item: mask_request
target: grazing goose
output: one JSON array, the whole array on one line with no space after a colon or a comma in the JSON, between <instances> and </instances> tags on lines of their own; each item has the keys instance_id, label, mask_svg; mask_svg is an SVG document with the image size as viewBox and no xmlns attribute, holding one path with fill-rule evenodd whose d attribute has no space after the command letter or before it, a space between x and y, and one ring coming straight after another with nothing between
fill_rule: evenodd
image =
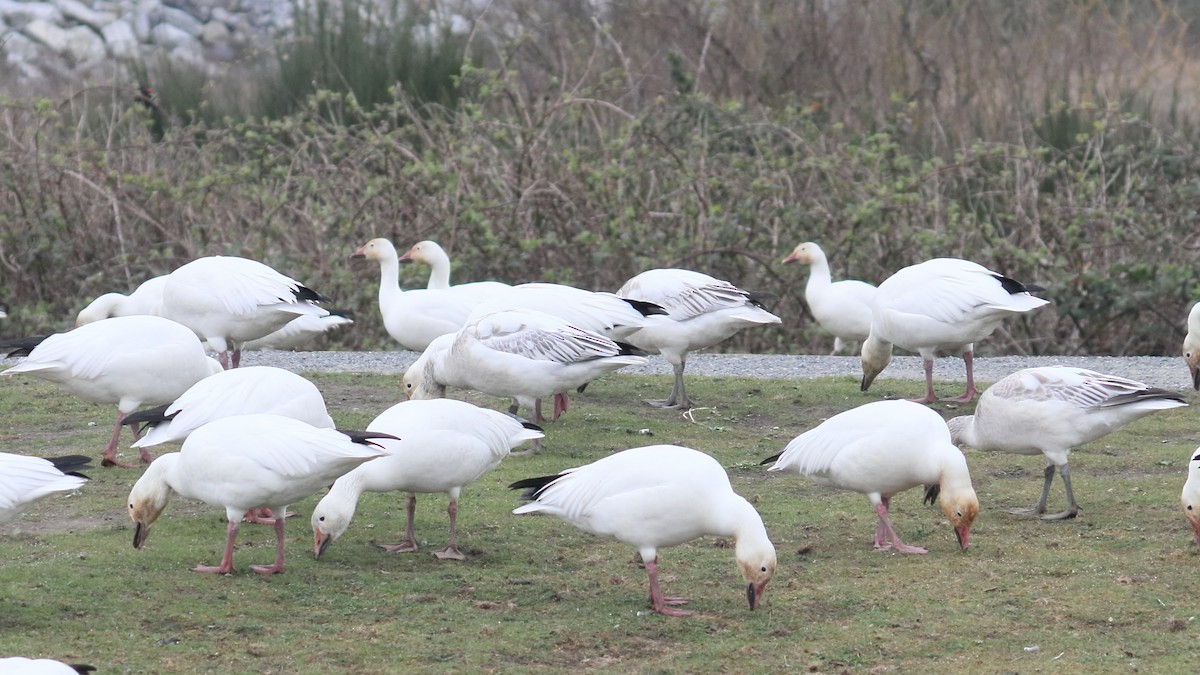
<instances>
[{"instance_id":1,"label":"grazing goose","mask_svg":"<svg viewBox=\"0 0 1200 675\"><path fill-rule=\"evenodd\" d=\"M683 377L688 352L717 344L748 326L779 324L782 320L762 307L762 302L769 294L744 291L729 283L698 272L681 269L653 269L629 279L616 293L620 297L652 303L666 310L668 316L648 316L643 327L626 338L630 343L648 352L661 354L673 367L675 377L672 392L666 400L649 402L663 408L691 408L694 402L686 395Z\"/></svg>"},{"instance_id":2,"label":"grazing goose","mask_svg":"<svg viewBox=\"0 0 1200 675\"><path fill-rule=\"evenodd\" d=\"M672 606L687 602L682 598L665 597L658 581L658 548L678 545L705 535L731 537L735 539L735 559L747 586L746 593L751 611L760 604L765 588L776 568L776 554L760 516L752 505L733 490L724 468L712 457L694 449L670 445L655 445L622 451L581 467L568 469L556 475L516 481L510 488L528 490L523 496L535 500L514 510L514 514L550 514L594 535L614 539L638 548L649 578L650 603L653 611L674 617L689 614Z\"/></svg>"},{"instance_id":3,"label":"grazing goose","mask_svg":"<svg viewBox=\"0 0 1200 675\"><path fill-rule=\"evenodd\" d=\"M448 255L442 247L433 241L426 240L417 243L397 259L400 264L411 263L428 265L431 269L426 289L443 290L447 289L468 294L478 301L511 287L507 284L495 281L470 282L463 284L451 285L450 281L451 263Z\"/></svg>"},{"instance_id":4,"label":"grazing goose","mask_svg":"<svg viewBox=\"0 0 1200 675\"><path fill-rule=\"evenodd\" d=\"M270 350L289 351L307 347L311 341L333 330L354 323L351 318L331 311L327 316L304 315L290 321L281 328L263 337L246 342L242 347L243 351Z\"/></svg>"},{"instance_id":5,"label":"grazing goose","mask_svg":"<svg viewBox=\"0 0 1200 675\"><path fill-rule=\"evenodd\" d=\"M1189 313L1187 324L1187 332L1183 345L1183 354L1191 374L1194 389L1200 390L1200 302L1193 305Z\"/></svg>"},{"instance_id":6,"label":"grazing goose","mask_svg":"<svg viewBox=\"0 0 1200 675\"><path fill-rule=\"evenodd\" d=\"M512 286L505 292L494 295L478 305L467 320L472 321L498 311L531 309L556 316L577 327L597 333L610 339L621 341L644 326L646 315L666 315L666 310L652 303L623 298L611 293L590 291L565 285L538 282Z\"/></svg>"},{"instance_id":7,"label":"grazing goose","mask_svg":"<svg viewBox=\"0 0 1200 675\"><path fill-rule=\"evenodd\" d=\"M206 356L203 345L192 331L174 321L154 316L129 316L108 319L87 324L65 333L48 336L28 353L28 357L18 365L3 371L4 375L27 374L59 385L85 400L96 403L117 404L117 415L111 439L103 454L102 465L129 467L115 458L123 418L142 405L159 405L172 401L197 382L222 370L221 364ZM144 462L152 462L153 456L143 448L140 455Z\"/></svg>"},{"instance_id":8,"label":"grazing goose","mask_svg":"<svg viewBox=\"0 0 1200 675\"><path fill-rule=\"evenodd\" d=\"M858 343L866 339L870 332L872 309L876 287L863 281L853 280L832 281L829 265L825 253L815 242L800 243L781 263L795 262L810 266L810 273L805 289L805 299L813 316L823 329L834 335L835 339L831 355L839 354L846 342Z\"/></svg>"},{"instance_id":9,"label":"grazing goose","mask_svg":"<svg viewBox=\"0 0 1200 675\"><path fill-rule=\"evenodd\" d=\"M194 572L232 574L232 553L240 521L251 510L264 505L278 515L273 521L277 542L275 563L267 566L251 566L256 573L281 573L284 569L284 524L287 505L317 492L357 466L386 454L368 439L388 436L370 432L342 432L332 429L320 429L300 421L278 415L254 414L216 419L191 433L179 452L164 454L150 465L131 490L128 501L129 514L135 525L133 547L142 549L152 526L174 494L225 508L228 523L226 545L219 566L196 566Z\"/></svg>"},{"instance_id":10,"label":"grazing goose","mask_svg":"<svg viewBox=\"0 0 1200 675\"><path fill-rule=\"evenodd\" d=\"M54 493L75 491L89 479L76 471L88 467L89 458L78 455L55 458L44 458L6 453L0 453L0 524L9 522L35 502Z\"/></svg>"},{"instance_id":11,"label":"grazing goose","mask_svg":"<svg viewBox=\"0 0 1200 675\"><path fill-rule=\"evenodd\" d=\"M1195 543L1200 547L1200 447L1192 455L1189 465L1188 476L1182 492L1181 499L1184 513L1193 531Z\"/></svg>"},{"instance_id":12,"label":"grazing goose","mask_svg":"<svg viewBox=\"0 0 1200 675\"><path fill-rule=\"evenodd\" d=\"M543 422L539 398L554 396L554 420L569 407L567 391L583 386L604 374L626 366L644 364L646 359L632 351L630 347L571 325L556 317L532 310L514 310L489 314L467 325L452 338L443 339L431 345L420 372L407 372L403 384L412 399L428 399L443 395L446 386L464 387L489 394L517 399L518 404L535 409L535 421Z\"/></svg>"},{"instance_id":13,"label":"grazing goose","mask_svg":"<svg viewBox=\"0 0 1200 675\"><path fill-rule=\"evenodd\" d=\"M450 499L448 511L450 525L448 546L433 553L439 559L466 559L456 546L456 519L461 489L496 467L512 448L528 440L540 439L544 434L502 413L452 399L402 402L385 411L373 420L366 430L386 432L402 440L378 442L389 454L340 477L313 511L311 521L314 537L314 556L319 557L349 526L362 492L407 491L407 525L404 541L382 547L390 553L416 551L418 547L414 531L416 493L446 493Z\"/></svg>"},{"instance_id":14,"label":"grazing goose","mask_svg":"<svg viewBox=\"0 0 1200 675\"><path fill-rule=\"evenodd\" d=\"M1040 515L1045 521L1076 518L1078 507L1072 488L1068 459L1072 448L1096 440L1156 411L1187 406L1181 395L1124 378L1073 367L1050 366L1021 370L1002 379L987 389L980 398L973 415L955 417L947 422L954 443L982 450L1027 455L1044 455L1046 462L1042 494L1034 507L1012 513ZM1048 494L1056 468L1061 476L1068 500L1068 509L1061 513L1045 515Z\"/></svg>"},{"instance_id":15,"label":"grazing goose","mask_svg":"<svg viewBox=\"0 0 1200 675\"><path fill-rule=\"evenodd\" d=\"M142 283L129 295L114 292L100 295L77 314L76 326L114 317L141 315L162 316L162 293L168 277L163 275L150 278Z\"/></svg>"},{"instance_id":16,"label":"grazing goose","mask_svg":"<svg viewBox=\"0 0 1200 675\"><path fill-rule=\"evenodd\" d=\"M454 293L444 289L420 289L404 291L399 287L399 260L393 244L388 239L374 238L357 250L350 257L376 261L380 268L379 306L387 333L404 348L412 351L421 352L438 336L457 331L465 324L468 316L479 300L467 294Z\"/></svg>"},{"instance_id":17,"label":"grazing goose","mask_svg":"<svg viewBox=\"0 0 1200 675\"><path fill-rule=\"evenodd\" d=\"M316 292L260 262L232 256L212 256L197 259L178 268L169 275L162 289L162 316L187 326L219 354L222 366L237 368L240 364L241 349L246 342L266 336L301 315L324 316L330 312L314 304L324 298Z\"/></svg>"},{"instance_id":18,"label":"grazing goose","mask_svg":"<svg viewBox=\"0 0 1200 675\"><path fill-rule=\"evenodd\" d=\"M92 673L98 669L94 666L85 664L67 664L60 661L42 658L32 659L25 657L6 657L0 659L0 673L7 675L78 675Z\"/></svg>"},{"instance_id":19,"label":"grazing goose","mask_svg":"<svg viewBox=\"0 0 1200 675\"><path fill-rule=\"evenodd\" d=\"M1049 301L1029 295L1039 287L1024 285L970 261L950 258L938 258L904 268L884 281L877 290L870 334L862 346L861 358L863 373L861 388L864 392L891 361L893 345L919 353L924 360L927 394L916 402L928 403L936 400L933 387L933 360L938 350L961 350L966 369L967 389L962 396L946 400L968 402L977 394L973 377L973 344L990 335L1004 318L1041 307Z\"/></svg>"},{"instance_id":20,"label":"grazing goose","mask_svg":"<svg viewBox=\"0 0 1200 675\"><path fill-rule=\"evenodd\" d=\"M964 456L953 444L946 423L936 412L914 402L893 400L869 403L836 415L792 440L781 453L763 461L776 463L767 470L806 475L816 483L867 494L879 518L874 541L875 549L890 549L907 553L927 553L924 548L903 544L889 520L890 499L898 493L920 485L926 485L925 501L930 503L940 495L941 508L952 525L961 548L967 550L970 528L978 512L978 504Z\"/></svg>"}]
</instances>

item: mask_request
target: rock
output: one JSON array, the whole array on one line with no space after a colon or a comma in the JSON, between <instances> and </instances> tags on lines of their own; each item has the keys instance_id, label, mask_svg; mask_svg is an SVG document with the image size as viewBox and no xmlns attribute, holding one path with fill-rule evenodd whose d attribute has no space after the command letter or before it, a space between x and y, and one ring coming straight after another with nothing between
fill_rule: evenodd
<instances>
[{"instance_id":1,"label":"rock","mask_svg":"<svg viewBox=\"0 0 1200 675\"><path fill-rule=\"evenodd\" d=\"M83 66L91 65L103 59L108 55L104 40L94 30L87 26L75 26L64 31L67 42L65 53L75 64Z\"/></svg>"},{"instance_id":2,"label":"rock","mask_svg":"<svg viewBox=\"0 0 1200 675\"><path fill-rule=\"evenodd\" d=\"M54 52L60 54L65 52L67 48L67 34L65 30L55 23L42 19L33 19L24 28L24 34L33 40L40 43Z\"/></svg>"},{"instance_id":3,"label":"rock","mask_svg":"<svg viewBox=\"0 0 1200 675\"><path fill-rule=\"evenodd\" d=\"M196 18L184 11L171 7L163 6L160 14L162 21L189 34L192 38L199 38L202 34L204 25Z\"/></svg>"},{"instance_id":4,"label":"rock","mask_svg":"<svg viewBox=\"0 0 1200 675\"><path fill-rule=\"evenodd\" d=\"M204 24L200 38L205 44L212 45L222 45L228 42L230 37L230 32L227 26L222 22L214 20Z\"/></svg>"},{"instance_id":5,"label":"rock","mask_svg":"<svg viewBox=\"0 0 1200 675\"><path fill-rule=\"evenodd\" d=\"M158 21L158 16L161 6L158 0L138 0L132 14L132 26L139 41L148 42L152 41L151 30Z\"/></svg>"},{"instance_id":6,"label":"rock","mask_svg":"<svg viewBox=\"0 0 1200 675\"><path fill-rule=\"evenodd\" d=\"M0 16L10 25L16 28L22 28L32 21L40 20L55 24L61 24L63 20L62 13L51 4L38 2L22 2L15 0L0 0Z\"/></svg>"},{"instance_id":7,"label":"rock","mask_svg":"<svg viewBox=\"0 0 1200 675\"><path fill-rule=\"evenodd\" d=\"M173 50L178 47L190 45L194 47L196 40L191 34L169 23L159 23L152 28L150 32L151 39L155 44L159 45L168 50Z\"/></svg>"},{"instance_id":8,"label":"rock","mask_svg":"<svg viewBox=\"0 0 1200 675\"><path fill-rule=\"evenodd\" d=\"M126 20L117 20L107 24L101 29L101 33L110 54L117 59L136 58L139 52L139 42L132 26Z\"/></svg>"},{"instance_id":9,"label":"rock","mask_svg":"<svg viewBox=\"0 0 1200 675\"><path fill-rule=\"evenodd\" d=\"M99 31L101 27L117 18L115 14L97 11L78 0L53 0L54 4L60 11L64 17L77 21Z\"/></svg>"}]
</instances>

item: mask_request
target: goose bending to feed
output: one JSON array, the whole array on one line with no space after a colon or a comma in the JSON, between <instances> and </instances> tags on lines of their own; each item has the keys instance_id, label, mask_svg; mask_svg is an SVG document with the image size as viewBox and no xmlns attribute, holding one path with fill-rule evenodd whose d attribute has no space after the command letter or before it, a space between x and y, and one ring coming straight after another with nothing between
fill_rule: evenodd
<instances>
[{"instance_id":1,"label":"goose bending to feed","mask_svg":"<svg viewBox=\"0 0 1200 675\"><path fill-rule=\"evenodd\" d=\"M836 337L831 355L839 354L846 342L861 343L869 335L872 315L872 306L876 289L874 285L858 280L845 280L833 282L827 258L820 246L812 241L799 244L781 263L796 262L810 267L810 274L805 287L805 299L813 316L821 327Z\"/></svg>"},{"instance_id":2,"label":"goose bending to feed","mask_svg":"<svg viewBox=\"0 0 1200 675\"><path fill-rule=\"evenodd\" d=\"M202 343L191 330L171 320L154 316L129 316L108 319L87 324L65 333L49 336L30 351L23 362L4 371L3 375L26 374L57 384L83 399L95 403L117 404L117 415L111 439L103 454L103 466L129 466L115 459L123 418L142 405L159 405L172 401L197 382L222 370L221 364L206 355ZM149 463L154 457L142 447L141 460Z\"/></svg>"},{"instance_id":3,"label":"goose bending to feed","mask_svg":"<svg viewBox=\"0 0 1200 675\"><path fill-rule=\"evenodd\" d=\"M1193 531L1195 543L1200 547L1200 447L1192 455L1189 462L1188 475L1181 496L1184 513Z\"/></svg>"},{"instance_id":4,"label":"goose bending to feed","mask_svg":"<svg viewBox=\"0 0 1200 675\"><path fill-rule=\"evenodd\" d=\"M211 256L193 260L169 274L162 288L162 316L187 326L220 355L221 365L238 368L244 343L270 334L301 315L324 316L330 313L316 304L324 297L298 282L257 261L231 256Z\"/></svg>"},{"instance_id":5,"label":"goose bending to feed","mask_svg":"<svg viewBox=\"0 0 1200 675\"><path fill-rule=\"evenodd\" d=\"M178 452L164 454L151 464L132 488L128 501L129 514L135 525L133 547L142 549L152 526L174 494L225 508L228 523L225 549L219 566L196 566L194 572L232 574L232 553L240 521L250 510L264 505L275 513L276 557L272 565L251 567L258 573L279 573L284 571L284 525L287 505L317 492L357 466L386 454L370 440L390 436L377 432L348 432L318 428L301 421L277 415L251 414L217 419L192 432Z\"/></svg>"},{"instance_id":6,"label":"goose bending to feed","mask_svg":"<svg viewBox=\"0 0 1200 675\"><path fill-rule=\"evenodd\" d=\"M616 293L620 297L653 303L667 311L667 316L649 316L641 329L627 337L630 343L648 352L661 354L674 368L674 383L670 396L662 401L651 401L653 405L666 408L691 408L693 403L686 393L683 377L688 352L718 344L745 327L781 324L781 319L764 308L762 303L772 294L745 291L728 282L691 270L666 268L646 271L630 279Z\"/></svg>"},{"instance_id":7,"label":"goose bending to feed","mask_svg":"<svg viewBox=\"0 0 1200 675\"><path fill-rule=\"evenodd\" d=\"M489 314L467 325L452 338L443 338L430 347L420 370L407 372L402 384L412 400L442 397L446 386L463 387L494 395L515 398L522 406L533 407L536 421L543 421L539 398L554 396L554 419L568 409L568 390L579 388L604 374L627 366L644 364L646 359L629 346L574 326L554 316L531 310L515 310Z\"/></svg>"},{"instance_id":8,"label":"goose bending to feed","mask_svg":"<svg viewBox=\"0 0 1200 675\"><path fill-rule=\"evenodd\" d=\"M311 521L314 537L314 556L319 557L349 526L362 492L407 491L407 525L403 542L382 546L388 553L417 551L414 529L416 494L445 493L451 498L447 509L450 525L448 546L433 553L439 559L466 559L456 546L456 521L459 497L462 489L496 467L512 448L526 441L540 439L543 435L539 429L530 428L508 415L453 399L404 401L383 412L366 429L385 432L402 440L379 440L387 455L357 468L338 479L312 512Z\"/></svg>"},{"instance_id":9,"label":"goose bending to feed","mask_svg":"<svg viewBox=\"0 0 1200 675\"><path fill-rule=\"evenodd\" d=\"M1187 321L1187 331L1183 345L1183 354L1191 375L1194 389L1200 390L1200 301L1192 306Z\"/></svg>"},{"instance_id":10,"label":"goose bending to feed","mask_svg":"<svg viewBox=\"0 0 1200 675\"><path fill-rule=\"evenodd\" d=\"M376 238L369 241L353 253L351 257L377 262L380 269L379 307L387 333L404 348L421 353L436 337L457 331L464 326L470 313L480 299L467 294L454 293L446 289L419 289L404 291L399 286L399 263L396 249L388 239Z\"/></svg>"},{"instance_id":11,"label":"goose bending to feed","mask_svg":"<svg viewBox=\"0 0 1200 675\"><path fill-rule=\"evenodd\" d=\"M288 322L281 328L263 337L246 342L242 347L242 351L269 350L290 351L306 347L315 339L333 330L353 323L352 319L342 314L331 311L327 316L303 315Z\"/></svg>"},{"instance_id":12,"label":"goose bending to feed","mask_svg":"<svg viewBox=\"0 0 1200 675\"><path fill-rule=\"evenodd\" d=\"M904 268L884 281L877 289L870 333L862 345L861 358L863 374L861 390L865 391L891 361L893 345L919 353L923 359L926 378L926 394L916 402L928 403L937 399L933 387L933 359L939 350L961 351L966 369L967 390L962 396L946 400L965 402L972 400L977 392L973 377L973 344L991 334L1004 318L1033 310L1049 303L1044 299L1035 297L1029 292L1043 289L1022 284L970 261L951 258L938 258Z\"/></svg>"},{"instance_id":13,"label":"goose bending to feed","mask_svg":"<svg viewBox=\"0 0 1200 675\"><path fill-rule=\"evenodd\" d=\"M150 278L138 286L134 291L127 295L114 292L100 295L77 314L76 326L114 317L141 315L161 316L163 290L168 276L163 275Z\"/></svg>"},{"instance_id":14,"label":"goose bending to feed","mask_svg":"<svg viewBox=\"0 0 1200 675\"><path fill-rule=\"evenodd\" d=\"M1187 405L1181 395L1125 378L1072 367L1051 366L1026 369L1013 373L990 386L980 398L973 415L955 417L947 422L954 443L982 450L1044 456L1046 460L1043 489L1036 505L1012 513L1037 515L1046 521L1076 518L1078 506L1073 492L1068 462L1071 449L1117 431L1129 423L1158 411ZM1048 494L1056 469L1061 476L1068 502L1067 511L1046 515Z\"/></svg>"},{"instance_id":15,"label":"goose bending to feed","mask_svg":"<svg viewBox=\"0 0 1200 675\"><path fill-rule=\"evenodd\" d=\"M44 458L6 453L0 453L0 524L9 522L34 503L54 493L75 491L89 479L84 475L77 472L88 467L89 458L77 455L54 458Z\"/></svg>"},{"instance_id":16,"label":"goose bending to feed","mask_svg":"<svg viewBox=\"0 0 1200 675\"><path fill-rule=\"evenodd\" d=\"M953 444L945 421L935 412L914 402L890 400L869 403L836 415L792 440L781 453L762 462L776 462L767 470L795 473L807 476L816 483L867 494L879 518L874 540L874 548L924 554L926 549L903 543L890 523L889 512L891 498L898 493L920 485L926 486L925 501L931 503L940 496L941 508L953 527L961 549L968 548L970 528L978 513L978 503L963 453Z\"/></svg>"},{"instance_id":17,"label":"goose bending to feed","mask_svg":"<svg viewBox=\"0 0 1200 675\"><path fill-rule=\"evenodd\" d=\"M56 660L43 658L33 659L25 657L6 657L0 659L0 672L10 675L83 675L96 672L97 668L91 665L83 664L69 664Z\"/></svg>"},{"instance_id":18,"label":"goose bending to feed","mask_svg":"<svg viewBox=\"0 0 1200 675\"><path fill-rule=\"evenodd\" d=\"M450 281L451 267L449 256L441 246L429 239L413 245L408 251L398 257L398 262L402 264L412 263L430 266L430 274L427 284L427 289L442 290L453 290L460 293L465 293L477 300L483 300L494 294L508 289L511 285L496 281L483 281L452 285Z\"/></svg>"},{"instance_id":19,"label":"goose bending to feed","mask_svg":"<svg viewBox=\"0 0 1200 675\"><path fill-rule=\"evenodd\" d=\"M649 578L649 601L653 611L674 617L689 614L673 606L686 603L685 599L664 596L658 580L658 549L684 543L705 535L735 538L735 560L746 584L746 595L751 610L757 608L776 567L776 554L759 514L749 502L734 492L724 468L708 454L689 448L671 445L657 445L624 450L587 465L565 470L558 474L517 481L509 487L528 490L522 496L533 501L514 510L514 514L551 514L593 535L614 539L638 548Z\"/></svg>"}]
</instances>

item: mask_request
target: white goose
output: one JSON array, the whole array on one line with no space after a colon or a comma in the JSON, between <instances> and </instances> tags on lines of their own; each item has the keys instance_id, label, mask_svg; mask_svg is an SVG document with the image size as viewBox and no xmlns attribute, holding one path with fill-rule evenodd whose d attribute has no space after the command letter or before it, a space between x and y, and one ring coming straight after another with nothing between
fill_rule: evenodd
<instances>
[{"instance_id":1,"label":"white goose","mask_svg":"<svg viewBox=\"0 0 1200 675\"><path fill-rule=\"evenodd\" d=\"M420 289L404 291L399 287L399 260L393 244L388 239L376 238L369 241L354 252L351 257L375 261L380 268L379 306L387 333L404 348L412 351L421 352L438 336L457 331L465 324L468 316L479 300L467 294L459 294L443 289Z\"/></svg>"},{"instance_id":2,"label":"white goose","mask_svg":"<svg viewBox=\"0 0 1200 675\"><path fill-rule=\"evenodd\" d=\"M1187 332L1183 344L1183 354L1192 377L1193 386L1196 390L1200 390L1200 301L1192 306L1187 321Z\"/></svg>"},{"instance_id":3,"label":"white goose","mask_svg":"<svg viewBox=\"0 0 1200 675\"><path fill-rule=\"evenodd\" d=\"M152 463L132 488L128 501L128 512L135 525L134 548L143 548L151 527L174 494L225 508L228 522L226 545L219 566L197 566L193 571L223 574L233 573L232 554L238 528L243 516L258 506L267 506L277 515L274 525L277 541L275 562L267 566L251 566L258 573L281 573L284 569L284 524L287 505L317 492L354 468L385 453L368 440L380 434L319 429L304 422L276 415L252 414L217 419L192 432L179 452L165 454Z\"/></svg>"},{"instance_id":4,"label":"white goose","mask_svg":"<svg viewBox=\"0 0 1200 675\"><path fill-rule=\"evenodd\" d=\"M140 315L150 315L161 316L162 300L162 292L168 276L164 275L150 278L142 283L129 295L114 292L100 295L77 314L76 326L114 317Z\"/></svg>"},{"instance_id":5,"label":"white goose","mask_svg":"<svg viewBox=\"0 0 1200 675\"><path fill-rule=\"evenodd\" d=\"M1181 495L1182 506L1186 517L1193 531L1195 543L1200 547L1200 447L1192 453L1189 463L1188 476Z\"/></svg>"},{"instance_id":6,"label":"white goose","mask_svg":"<svg viewBox=\"0 0 1200 675\"><path fill-rule=\"evenodd\" d=\"M675 377L672 392L666 400L650 402L664 408L691 408L693 403L686 393L683 377L688 352L718 344L745 327L779 324L781 319L763 308L761 303L769 294L744 291L729 283L698 272L681 269L654 269L642 273L630 279L616 292L619 297L650 302L666 310L667 316L648 316L643 327L626 338L630 343L648 352L661 354L673 367Z\"/></svg>"},{"instance_id":7,"label":"white goose","mask_svg":"<svg viewBox=\"0 0 1200 675\"><path fill-rule=\"evenodd\" d=\"M645 325L646 315L666 315L665 309L648 302L623 298L611 293L590 291L565 285L537 282L514 286L483 301L473 311L467 321L473 321L493 312L526 309L535 310L556 316L577 327L594 332L617 341L623 340Z\"/></svg>"},{"instance_id":8,"label":"white goose","mask_svg":"<svg viewBox=\"0 0 1200 675\"><path fill-rule=\"evenodd\" d=\"M874 540L875 549L890 549L907 553L927 553L924 548L904 544L892 527L889 516L890 499L898 493L920 485L926 485L925 501L930 503L940 495L941 508L953 527L962 550L968 548L970 528L978 513L978 503L963 453L953 445L946 423L936 412L914 402L893 400L869 403L836 415L792 440L781 453L763 461L776 463L767 470L806 475L816 483L859 492L868 496L879 518Z\"/></svg>"},{"instance_id":9,"label":"white goose","mask_svg":"<svg viewBox=\"0 0 1200 675\"><path fill-rule=\"evenodd\" d=\"M117 404L117 415L111 439L103 454L103 466L129 466L116 460L116 450L123 418L140 406L169 403L199 381L222 370L221 364L206 356L203 345L192 331L174 321L154 316L129 316L108 319L87 324L65 333L51 335L31 350L23 362L4 371L3 375L28 374L59 385L85 400L96 403ZM142 448L141 459L147 463L154 457Z\"/></svg>"},{"instance_id":10,"label":"white goose","mask_svg":"<svg viewBox=\"0 0 1200 675\"><path fill-rule=\"evenodd\" d=\"M77 490L88 480L86 476L76 473L77 469L85 468L88 458L76 455L59 458L44 458L6 453L0 453L0 524L9 522L34 503L52 494Z\"/></svg>"},{"instance_id":11,"label":"white goose","mask_svg":"<svg viewBox=\"0 0 1200 675\"><path fill-rule=\"evenodd\" d=\"M489 314L467 325L451 339L443 339L432 345L420 371L406 373L403 386L412 399L428 399L443 395L446 386L464 387L489 394L517 399L520 405L534 408L536 421L543 421L539 398L554 396L554 419L567 410L568 391L586 384L606 373L626 366L645 364L645 357L630 353L629 349L605 337L573 326L554 316L531 310L515 310Z\"/></svg>"},{"instance_id":12,"label":"white goose","mask_svg":"<svg viewBox=\"0 0 1200 675\"><path fill-rule=\"evenodd\" d=\"M614 539L637 547L648 573L651 608L670 617L689 614L672 606L687 602L682 598L664 597L658 579L658 548L678 545L705 535L735 538L735 560L747 585L746 594L752 611L760 604L765 588L776 568L776 554L759 514L749 502L734 492L724 469L716 460L701 451L673 445L655 445L622 451L581 467L565 470L559 474L517 481L509 487L528 490L524 496L535 500L514 510L514 514L550 514L594 535Z\"/></svg>"},{"instance_id":13,"label":"white goose","mask_svg":"<svg viewBox=\"0 0 1200 675\"><path fill-rule=\"evenodd\" d=\"M970 261L951 258L938 258L904 268L884 281L877 290L870 334L862 346L862 391L866 391L877 376L891 362L893 345L919 353L925 361L926 395L917 401L927 403L936 400L933 388L933 359L939 350L961 350L966 369L967 389L962 396L947 400L968 402L977 394L973 377L973 344L991 334L1003 319L1044 306L1048 301L1031 295L1030 291L1042 289L1024 285Z\"/></svg>"},{"instance_id":14,"label":"white goose","mask_svg":"<svg viewBox=\"0 0 1200 675\"><path fill-rule=\"evenodd\" d=\"M448 546L433 553L439 559L466 559L456 546L456 519L461 489L496 467L512 448L526 441L543 438L540 431L528 428L510 416L453 399L402 402L383 412L367 427L368 431L381 431L402 439L378 441L389 454L340 477L313 511L311 521L314 537L314 556L319 557L349 526L362 492L407 491L407 524L404 541L382 547L390 553L417 551L414 529L416 494L445 493L450 497L448 512L450 525Z\"/></svg>"},{"instance_id":15,"label":"white goose","mask_svg":"<svg viewBox=\"0 0 1200 675\"><path fill-rule=\"evenodd\" d=\"M345 316L332 312L325 316L303 315L288 322L281 328L263 337L246 342L242 347L243 351L266 350L275 350L286 351L295 350L308 346L311 341L333 330L353 323L353 320Z\"/></svg>"},{"instance_id":16,"label":"white goose","mask_svg":"<svg viewBox=\"0 0 1200 675\"><path fill-rule=\"evenodd\" d=\"M326 316L329 312L313 303L323 299L320 295L296 281L257 261L232 256L212 256L197 259L178 268L169 275L162 289L162 316L189 327L214 350L219 353L222 365L236 367L240 364L241 349L245 342L263 337L279 329L292 320L303 315ZM226 355L232 351L232 362Z\"/></svg>"},{"instance_id":17,"label":"white goose","mask_svg":"<svg viewBox=\"0 0 1200 675\"><path fill-rule=\"evenodd\" d=\"M98 668L85 664L68 664L57 660L42 658L32 659L25 657L5 657L0 659L0 672L9 675L81 675L95 672Z\"/></svg>"},{"instance_id":18,"label":"white goose","mask_svg":"<svg viewBox=\"0 0 1200 675\"><path fill-rule=\"evenodd\" d=\"M805 287L805 299L813 316L823 329L834 335L835 341L831 355L839 354L846 342L858 343L866 339L870 332L872 309L876 289L874 285L858 280L845 280L833 282L827 258L820 246L812 242L800 243L781 263L795 262L810 266L810 274Z\"/></svg>"},{"instance_id":19,"label":"white goose","mask_svg":"<svg viewBox=\"0 0 1200 675\"><path fill-rule=\"evenodd\" d=\"M1181 395L1124 378L1079 368L1051 366L1021 370L1002 379L987 389L980 398L973 415L955 417L947 422L954 443L982 450L1027 455L1043 455L1046 460L1043 489L1036 506L1012 513L1040 515L1045 521L1074 518L1079 510L1073 493L1068 461L1072 448L1096 440L1156 411L1187 406ZM1056 468L1061 476L1068 500L1068 510L1045 516L1048 494Z\"/></svg>"},{"instance_id":20,"label":"white goose","mask_svg":"<svg viewBox=\"0 0 1200 675\"><path fill-rule=\"evenodd\" d=\"M443 290L447 289L466 294L478 301L510 288L510 285L495 281L483 281L452 285L450 281L451 265L450 258L443 248L435 242L428 240L417 243L397 259L401 264L412 263L428 265L431 269L426 289Z\"/></svg>"}]
</instances>

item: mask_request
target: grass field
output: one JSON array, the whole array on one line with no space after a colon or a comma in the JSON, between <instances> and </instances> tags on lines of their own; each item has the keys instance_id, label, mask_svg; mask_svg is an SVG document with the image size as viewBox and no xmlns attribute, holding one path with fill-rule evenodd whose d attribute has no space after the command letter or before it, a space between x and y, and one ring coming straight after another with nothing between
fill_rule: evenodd
<instances>
[{"instance_id":1,"label":"grass field","mask_svg":"<svg viewBox=\"0 0 1200 675\"><path fill-rule=\"evenodd\" d=\"M446 544L446 496L419 496L416 528L421 552L389 555L375 545L399 540L404 514L403 494L366 494L350 529L319 561L312 558L308 516L318 496L293 504L284 575L252 574L248 565L272 561L275 541L270 527L243 525L230 577L194 574L191 565L217 563L224 540L223 510L178 498L167 508L142 551L134 550L124 499L142 470L96 469L78 494L50 497L0 532L0 655L46 656L96 665L101 673L564 672L568 671L741 672L1194 672L1200 595L1197 591L1198 552L1178 505L1188 459L1200 441L1196 410L1189 407L1152 416L1074 453L1070 464L1082 512L1077 520L1045 523L1006 513L1036 501L1042 478L1041 459L966 451L981 505L968 552L961 552L939 508L923 506L917 489L893 501L893 523L906 542L930 549L926 557L877 552L870 546L876 518L865 497L814 486L801 477L770 475L758 463L828 416L883 396L919 396L923 383L883 379L865 396L851 379L783 381L692 377L688 390L703 405L687 415L650 408L640 400L665 395L670 378L615 375L592 384L559 422L549 424L541 455L511 458L462 493L458 543L468 561L437 561L428 551ZM757 505L777 548L780 564L759 611L749 612L729 542L706 538L660 553L664 590L691 598L692 618L673 619L649 613L645 574L628 546L591 537L556 519L511 516L519 502L508 483L590 462L617 450L654 443L679 443L712 453L729 470L736 490ZM30 454L98 453L107 440L114 410L85 403L38 382L6 377L0 384L0 450ZM313 375L340 427L361 428L400 397L398 378L368 375ZM1056 480L1049 508L1061 510L1066 500ZM945 417L969 412L970 406L936 405Z\"/></svg>"}]
</instances>

